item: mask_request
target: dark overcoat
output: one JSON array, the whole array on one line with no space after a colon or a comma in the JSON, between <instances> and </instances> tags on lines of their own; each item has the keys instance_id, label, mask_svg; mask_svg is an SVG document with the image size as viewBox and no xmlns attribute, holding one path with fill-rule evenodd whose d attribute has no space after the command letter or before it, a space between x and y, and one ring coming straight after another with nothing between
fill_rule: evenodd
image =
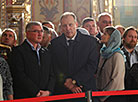
<instances>
[{"instance_id":1,"label":"dark overcoat","mask_svg":"<svg viewBox=\"0 0 138 102\"><path fill-rule=\"evenodd\" d=\"M64 34L63 34L59 37L53 40L52 40L51 44L50 49L52 53L52 64L56 73L56 79L57 79L55 87L55 94L61 94L70 93L70 91L66 88L64 87L64 83L67 77L68 78L72 78L72 79L77 81L78 86L83 86L83 91L92 90L96 90L95 78L94 75L98 64L99 56L99 52L97 46L97 42L95 38L90 36L81 34L78 30L77 33L77 34L73 43L73 50L70 56L69 52L66 39ZM69 66L69 60L71 57L71 62Z\"/></svg>"},{"instance_id":2,"label":"dark overcoat","mask_svg":"<svg viewBox=\"0 0 138 102\"><path fill-rule=\"evenodd\" d=\"M15 48L11 55L10 60L10 66L13 79L14 99L15 98L27 98L36 97L36 96L40 90L48 90L52 92L54 87L55 81L55 79L53 71L51 65L51 57L50 53L42 48L41 48L39 52L40 58L40 65L38 62L37 52L32 50L32 49L28 42L25 40L21 45Z\"/></svg>"}]
</instances>

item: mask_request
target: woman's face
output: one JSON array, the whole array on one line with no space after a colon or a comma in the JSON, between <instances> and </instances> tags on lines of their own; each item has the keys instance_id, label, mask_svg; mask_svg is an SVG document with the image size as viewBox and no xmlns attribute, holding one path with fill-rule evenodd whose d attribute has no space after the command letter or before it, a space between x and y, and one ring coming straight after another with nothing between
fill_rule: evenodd
<instances>
[{"instance_id":1,"label":"woman's face","mask_svg":"<svg viewBox=\"0 0 138 102\"><path fill-rule=\"evenodd\" d=\"M105 44L106 46L110 38L110 36L104 29L103 34L101 37L101 42Z\"/></svg>"}]
</instances>

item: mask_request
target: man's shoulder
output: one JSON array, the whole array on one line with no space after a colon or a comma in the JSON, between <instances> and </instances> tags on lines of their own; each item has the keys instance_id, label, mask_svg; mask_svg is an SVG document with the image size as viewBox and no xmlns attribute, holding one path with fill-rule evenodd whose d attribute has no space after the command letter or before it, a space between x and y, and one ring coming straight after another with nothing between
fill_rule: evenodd
<instances>
[{"instance_id":1,"label":"man's shoulder","mask_svg":"<svg viewBox=\"0 0 138 102\"><path fill-rule=\"evenodd\" d=\"M25 50L23 49L27 46L28 46L26 42L24 41L22 44L15 47L14 48L12 51L13 52L17 52L21 51L21 52Z\"/></svg>"},{"instance_id":2,"label":"man's shoulder","mask_svg":"<svg viewBox=\"0 0 138 102\"><path fill-rule=\"evenodd\" d=\"M78 27L77 30L78 31L85 35L90 35L88 31L84 28L80 27Z\"/></svg>"},{"instance_id":3,"label":"man's shoulder","mask_svg":"<svg viewBox=\"0 0 138 102\"><path fill-rule=\"evenodd\" d=\"M135 49L138 53L138 45L136 45Z\"/></svg>"},{"instance_id":4,"label":"man's shoulder","mask_svg":"<svg viewBox=\"0 0 138 102\"><path fill-rule=\"evenodd\" d=\"M80 39L84 39L84 41L89 42L89 41L91 42L95 41L93 42L97 42L97 39L94 37L89 35L85 35L79 32L78 31Z\"/></svg>"},{"instance_id":5,"label":"man's shoulder","mask_svg":"<svg viewBox=\"0 0 138 102\"><path fill-rule=\"evenodd\" d=\"M7 60L8 59L8 55L9 55L11 51L11 47L3 44L0 44L0 56Z\"/></svg>"},{"instance_id":6,"label":"man's shoulder","mask_svg":"<svg viewBox=\"0 0 138 102\"><path fill-rule=\"evenodd\" d=\"M11 51L11 47L3 44L0 44L0 49L6 49Z\"/></svg>"},{"instance_id":7,"label":"man's shoulder","mask_svg":"<svg viewBox=\"0 0 138 102\"><path fill-rule=\"evenodd\" d=\"M63 40L63 35L61 35L55 38L56 39L51 40L51 44L56 43L57 43Z\"/></svg>"}]
</instances>

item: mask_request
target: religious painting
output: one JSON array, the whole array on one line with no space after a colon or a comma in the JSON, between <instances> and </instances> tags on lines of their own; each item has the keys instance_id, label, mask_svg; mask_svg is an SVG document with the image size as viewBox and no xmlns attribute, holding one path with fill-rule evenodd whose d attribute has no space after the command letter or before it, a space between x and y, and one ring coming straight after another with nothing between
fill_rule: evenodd
<instances>
[{"instance_id":1,"label":"religious painting","mask_svg":"<svg viewBox=\"0 0 138 102\"><path fill-rule=\"evenodd\" d=\"M79 26L81 23L83 18L90 16L90 0L64 0L64 11L71 11L75 13L78 19Z\"/></svg>"},{"instance_id":2,"label":"religious painting","mask_svg":"<svg viewBox=\"0 0 138 102\"><path fill-rule=\"evenodd\" d=\"M90 16L90 11L89 13L90 7L90 0L32 0L32 20L35 20L43 22L44 21L49 20L53 22L56 26L58 26L59 20L62 13L66 11L70 11L75 13L77 15L79 24L81 24L82 19L88 16Z\"/></svg>"},{"instance_id":3,"label":"religious painting","mask_svg":"<svg viewBox=\"0 0 138 102\"><path fill-rule=\"evenodd\" d=\"M52 21L57 27L58 25L60 16L63 12L63 0L32 0L32 20L44 22L45 21Z\"/></svg>"}]
</instances>

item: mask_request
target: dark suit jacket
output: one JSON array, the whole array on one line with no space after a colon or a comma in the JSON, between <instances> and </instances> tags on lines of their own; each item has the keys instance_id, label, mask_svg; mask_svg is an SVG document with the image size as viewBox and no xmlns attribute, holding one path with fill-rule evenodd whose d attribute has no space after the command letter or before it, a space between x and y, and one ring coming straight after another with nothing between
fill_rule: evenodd
<instances>
[{"instance_id":1,"label":"dark suit jacket","mask_svg":"<svg viewBox=\"0 0 138 102\"><path fill-rule=\"evenodd\" d=\"M126 57L125 66L126 71L125 74L125 81L128 74L131 69L130 63L130 59L129 54L124 47L122 47L122 51L123 51ZM135 48L134 50L136 55L138 56L138 52ZM138 62L138 59L137 60Z\"/></svg>"},{"instance_id":2,"label":"dark suit jacket","mask_svg":"<svg viewBox=\"0 0 138 102\"><path fill-rule=\"evenodd\" d=\"M126 80L126 85L125 89L128 90L138 90L138 63L134 63L131 68L129 72L128 73ZM138 95L131 95L127 96L128 100L128 102L138 102Z\"/></svg>"},{"instance_id":3,"label":"dark suit jacket","mask_svg":"<svg viewBox=\"0 0 138 102\"><path fill-rule=\"evenodd\" d=\"M95 38L90 36L81 34L78 30L77 33L77 35L73 44L73 51L72 56L73 54L72 61L72 67L69 68L68 61L68 47L66 41L65 35L63 34L59 37L53 40L52 40L50 49L52 53L53 62L52 66L53 64L57 77L56 75L57 80L55 89L55 93L58 94L62 94L69 93L69 90L64 87L64 83L66 78L71 78L75 80L76 80L78 85L82 85L84 87L83 91L86 91L92 89L92 90L96 90L96 88L94 74L98 64L99 54L97 47L97 42Z\"/></svg>"},{"instance_id":4,"label":"dark suit jacket","mask_svg":"<svg viewBox=\"0 0 138 102\"><path fill-rule=\"evenodd\" d=\"M41 90L48 90L52 92L54 87L55 81L55 79L53 71L51 67L51 57L48 51L47 51L42 48L41 48L39 52L40 56L40 61L41 65L38 64L38 60L36 51L33 51L31 47L26 40L22 44L14 49L11 55L10 60L10 66L13 79L14 97L17 98L25 98L36 97L37 93Z\"/></svg>"}]
</instances>

